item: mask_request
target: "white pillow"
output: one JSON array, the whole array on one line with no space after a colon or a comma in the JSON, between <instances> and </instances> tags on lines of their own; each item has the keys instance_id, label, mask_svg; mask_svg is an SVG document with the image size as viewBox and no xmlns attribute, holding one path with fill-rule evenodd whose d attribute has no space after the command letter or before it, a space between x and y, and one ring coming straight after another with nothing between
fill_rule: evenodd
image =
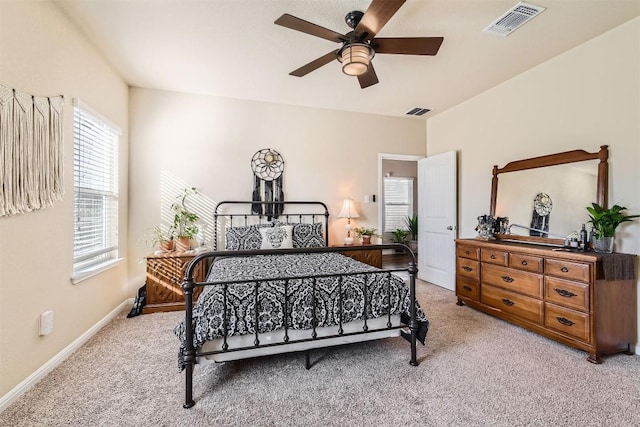
<instances>
[{"instance_id":1,"label":"white pillow","mask_svg":"<svg viewBox=\"0 0 640 427\"><path fill-rule=\"evenodd\" d=\"M293 226L290 225L286 226L279 226L259 229L262 239L261 245L260 249L274 249L293 248L292 233Z\"/></svg>"}]
</instances>

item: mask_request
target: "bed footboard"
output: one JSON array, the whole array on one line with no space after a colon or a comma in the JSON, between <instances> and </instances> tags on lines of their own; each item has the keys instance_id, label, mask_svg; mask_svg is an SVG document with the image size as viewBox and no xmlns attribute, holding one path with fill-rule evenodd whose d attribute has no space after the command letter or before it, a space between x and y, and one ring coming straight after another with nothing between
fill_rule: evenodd
<instances>
[{"instance_id":1,"label":"bed footboard","mask_svg":"<svg viewBox=\"0 0 640 427\"><path fill-rule=\"evenodd\" d=\"M403 251L409 256L409 262L406 268L385 270L364 271L345 274L330 274L307 277L281 277L256 280L255 289L256 305L258 300L258 290L260 283L272 280L285 281L284 302L284 317L287 317L287 298L286 284L290 280L310 279L314 287L316 279L327 277L339 277L352 275L387 274L389 284L393 272L407 272L409 277L409 313L406 313L410 319L397 325L391 325L391 284L388 285L387 294L388 320L384 329L370 329L367 323L367 291L365 279L365 297L363 315L364 325L361 331L353 332L344 331L342 325L343 312L341 287L338 292L339 298L339 326L336 334L320 336L316 333L316 321L315 314L318 307L315 295L315 286L311 293L311 304L309 308L312 314L310 337L292 339L288 336L286 320L284 328L284 336L281 342L261 344L258 335L260 328L260 320L256 308L255 321L255 337L252 348L283 346L311 342L317 347L316 342L326 340L339 338L350 335L366 334L383 330L400 329L400 334L410 342L410 365L417 366L418 362L416 357L418 334L420 327L417 314L415 285L417 270L415 255L407 246L399 244L376 245L376 248ZM196 266L201 262L218 257L247 257L256 255L299 254L341 252L361 250L361 247L345 246L343 247L331 247L296 249L237 251L220 251L206 252L196 255L188 266L182 286L185 297L185 338L182 352L185 374L185 397L184 408L191 408L195 403L193 396L193 371L198 357L219 353L246 350L250 347L229 348L227 341L227 325L226 314L223 315L224 343L219 351L202 352L194 346L194 308L193 295L196 287L216 285L223 285L225 298L224 307L226 307L226 285L215 282L195 282L193 277ZM305 350L305 368L310 369L309 350ZM287 348L282 348L282 352L286 352ZM408 326L409 332L404 331ZM340 285L343 279L339 278Z\"/></svg>"}]
</instances>

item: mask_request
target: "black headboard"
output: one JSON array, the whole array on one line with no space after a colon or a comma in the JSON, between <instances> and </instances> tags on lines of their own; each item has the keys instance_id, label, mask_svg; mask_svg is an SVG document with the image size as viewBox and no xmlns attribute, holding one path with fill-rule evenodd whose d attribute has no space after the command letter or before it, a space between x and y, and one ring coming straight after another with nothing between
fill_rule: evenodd
<instances>
[{"instance_id":1,"label":"black headboard","mask_svg":"<svg viewBox=\"0 0 640 427\"><path fill-rule=\"evenodd\" d=\"M214 250L218 250L218 244L219 236L224 236L225 227L242 226L257 224L263 224L275 221L290 223L313 223L322 220L325 244L328 247L328 226L329 212L325 203L318 201L223 201L215 204L214 215L214 236L213 240ZM257 204L263 205L259 212L283 212L279 215L260 213L254 213L252 207Z\"/></svg>"}]
</instances>

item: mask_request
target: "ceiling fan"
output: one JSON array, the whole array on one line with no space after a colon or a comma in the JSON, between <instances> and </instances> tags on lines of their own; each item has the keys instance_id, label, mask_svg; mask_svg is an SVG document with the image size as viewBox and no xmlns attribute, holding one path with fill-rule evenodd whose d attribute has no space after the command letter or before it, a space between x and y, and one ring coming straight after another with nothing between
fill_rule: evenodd
<instances>
[{"instance_id":1,"label":"ceiling fan","mask_svg":"<svg viewBox=\"0 0 640 427\"><path fill-rule=\"evenodd\" d=\"M375 54L432 55L436 55L443 41L443 37L412 37L390 38L375 38L376 35L407 0L373 0L365 13L358 11L349 12L345 17L345 21L352 30L344 35L288 14L281 15L274 23L288 28L338 43L342 44L341 48L332 51L289 73L293 76L301 77L337 59L342 65L343 72L348 75L357 76L360 85L363 89L379 82L371 61Z\"/></svg>"}]
</instances>

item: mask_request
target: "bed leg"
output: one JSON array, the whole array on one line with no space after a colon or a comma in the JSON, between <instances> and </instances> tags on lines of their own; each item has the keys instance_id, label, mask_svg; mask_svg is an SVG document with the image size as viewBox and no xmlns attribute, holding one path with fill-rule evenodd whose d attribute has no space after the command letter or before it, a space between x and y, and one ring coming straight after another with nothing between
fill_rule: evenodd
<instances>
[{"instance_id":1,"label":"bed leg","mask_svg":"<svg viewBox=\"0 0 640 427\"><path fill-rule=\"evenodd\" d=\"M310 355L310 350L305 350L305 369L308 370L311 368Z\"/></svg>"},{"instance_id":2,"label":"bed leg","mask_svg":"<svg viewBox=\"0 0 640 427\"><path fill-rule=\"evenodd\" d=\"M185 366L185 401L182 407L186 409L193 407L195 403L193 399L193 371L196 357L195 356L196 352L193 345L193 297L194 282L190 271L182 285L185 296L185 321L186 325L185 336L185 348L183 353Z\"/></svg>"},{"instance_id":3,"label":"bed leg","mask_svg":"<svg viewBox=\"0 0 640 427\"><path fill-rule=\"evenodd\" d=\"M185 398L185 403L183 404L183 408L188 409L195 405L192 394L193 376L193 363L188 363L185 368L186 372L185 373L186 377Z\"/></svg>"},{"instance_id":4,"label":"bed leg","mask_svg":"<svg viewBox=\"0 0 640 427\"><path fill-rule=\"evenodd\" d=\"M411 307L409 327L411 332L411 351L410 366L418 366L417 357L417 334L419 326L416 313L416 294L415 287L416 285L415 280L418 269L413 259L409 264L408 270L410 278L410 295Z\"/></svg>"}]
</instances>

